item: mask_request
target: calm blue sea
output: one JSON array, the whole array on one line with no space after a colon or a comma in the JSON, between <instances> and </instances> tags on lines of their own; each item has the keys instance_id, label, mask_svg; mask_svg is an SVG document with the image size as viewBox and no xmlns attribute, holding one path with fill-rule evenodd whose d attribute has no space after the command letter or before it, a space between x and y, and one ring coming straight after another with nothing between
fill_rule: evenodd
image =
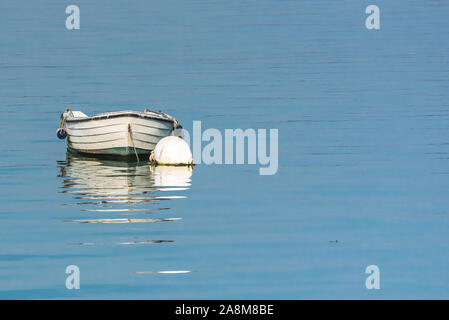
<instances>
[{"instance_id":1,"label":"calm blue sea","mask_svg":"<svg viewBox=\"0 0 449 320\"><path fill-rule=\"evenodd\" d=\"M449 298L449 50L448 1L439 0L417 1L247 0L55 1L0 1L0 299L119 299L322 299ZM198 165L192 171L166 172L149 167L147 163L129 163L74 157L66 153L66 143L55 138L60 115L66 106L91 114L116 110L153 108L174 115L189 131L196 119L206 128L274 128L279 130L279 171L273 176L259 176L259 165ZM365 8L371 4L379 5L381 30L367 30ZM80 30L67 30L65 8L72 3L80 8ZM365 285L367 265L377 265L380 270L380 290L368 290ZM67 290L65 269L71 264L80 268L80 290ZM163 271L190 271L183 273L159 273Z\"/></svg>"}]
</instances>

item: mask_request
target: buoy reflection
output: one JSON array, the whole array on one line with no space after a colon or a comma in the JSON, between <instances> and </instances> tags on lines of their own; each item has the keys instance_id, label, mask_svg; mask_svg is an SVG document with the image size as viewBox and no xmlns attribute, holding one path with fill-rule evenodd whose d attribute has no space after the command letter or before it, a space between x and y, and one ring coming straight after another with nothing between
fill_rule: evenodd
<instances>
[{"instance_id":1,"label":"buoy reflection","mask_svg":"<svg viewBox=\"0 0 449 320\"><path fill-rule=\"evenodd\" d=\"M191 185L191 179L193 168L192 166L151 166L150 168L154 182L154 186L159 187L158 190L167 191L187 190Z\"/></svg>"}]
</instances>

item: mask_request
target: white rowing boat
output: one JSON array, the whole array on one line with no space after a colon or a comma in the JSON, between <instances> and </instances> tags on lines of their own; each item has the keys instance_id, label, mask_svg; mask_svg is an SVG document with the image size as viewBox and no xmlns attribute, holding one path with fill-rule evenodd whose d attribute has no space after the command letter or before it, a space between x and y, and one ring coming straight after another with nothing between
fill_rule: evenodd
<instances>
[{"instance_id":1,"label":"white rowing boat","mask_svg":"<svg viewBox=\"0 0 449 320\"><path fill-rule=\"evenodd\" d=\"M67 143L69 151L74 151L85 154L119 156L134 156L138 157L138 154L148 155L152 151L159 140L171 134L174 129L181 128L176 120L170 116L166 114L145 109L145 112L133 111L123 111L102 113L92 116L88 116L80 111L73 111L68 108L61 116L61 123L57 133L58 137L63 138L67 137Z\"/></svg>"}]
</instances>

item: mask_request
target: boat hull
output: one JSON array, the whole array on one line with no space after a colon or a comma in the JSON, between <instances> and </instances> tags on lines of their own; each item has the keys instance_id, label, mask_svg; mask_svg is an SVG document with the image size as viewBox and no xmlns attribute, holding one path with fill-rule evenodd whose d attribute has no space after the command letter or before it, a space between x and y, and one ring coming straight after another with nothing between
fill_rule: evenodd
<instances>
[{"instance_id":1,"label":"boat hull","mask_svg":"<svg viewBox=\"0 0 449 320\"><path fill-rule=\"evenodd\" d=\"M136 152L140 156L145 156L150 154L152 152L145 149L136 148L136 151L134 151L134 148L124 147L112 148L93 150L74 149L68 145L68 151L72 153L83 155L100 156L123 157L128 157L135 158Z\"/></svg>"},{"instance_id":2,"label":"boat hull","mask_svg":"<svg viewBox=\"0 0 449 320\"><path fill-rule=\"evenodd\" d=\"M159 140L171 134L173 127L173 122L165 120L157 119L146 117L138 117L131 115L124 114L109 118L73 119L66 119L64 126L68 135L67 139L68 149L79 153L95 155L123 156L125 157L137 154L148 154L152 151Z\"/></svg>"}]
</instances>

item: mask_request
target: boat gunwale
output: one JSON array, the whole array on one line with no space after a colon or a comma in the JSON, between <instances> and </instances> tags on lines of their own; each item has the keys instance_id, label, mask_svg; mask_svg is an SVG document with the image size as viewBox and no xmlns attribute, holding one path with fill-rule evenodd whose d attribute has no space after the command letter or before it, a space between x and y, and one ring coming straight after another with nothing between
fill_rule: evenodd
<instances>
[{"instance_id":1,"label":"boat gunwale","mask_svg":"<svg viewBox=\"0 0 449 320\"><path fill-rule=\"evenodd\" d=\"M127 133L122 130L118 131L114 131L103 133L94 134L80 135L69 133L69 136L72 137L76 137L78 138L83 137L87 137L100 136L112 134L121 133ZM167 136L168 135L159 135L151 133L141 132L137 131L133 131L134 134L145 134L143 135L158 137L163 138Z\"/></svg>"},{"instance_id":2,"label":"boat gunwale","mask_svg":"<svg viewBox=\"0 0 449 320\"><path fill-rule=\"evenodd\" d=\"M99 125L91 127L83 128L85 127L79 128L75 127L67 128L69 130L78 131L87 130L91 130L95 129L102 128L117 126L122 126L127 124L125 123L115 123L113 124ZM136 127L137 126L160 130L171 130L173 129L166 128L162 128L154 126L146 125L139 123L132 123L132 126Z\"/></svg>"},{"instance_id":3,"label":"boat gunwale","mask_svg":"<svg viewBox=\"0 0 449 320\"><path fill-rule=\"evenodd\" d=\"M130 117L148 119L159 120L171 123L174 121L167 118L164 118L162 115L159 117L155 115L146 114L142 112L132 111L125 111L116 114L110 113L112 114L101 114L92 116L84 117L67 117L64 122L71 122L69 123L91 121L108 119L122 117Z\"/></svg>"}]
</instances>

